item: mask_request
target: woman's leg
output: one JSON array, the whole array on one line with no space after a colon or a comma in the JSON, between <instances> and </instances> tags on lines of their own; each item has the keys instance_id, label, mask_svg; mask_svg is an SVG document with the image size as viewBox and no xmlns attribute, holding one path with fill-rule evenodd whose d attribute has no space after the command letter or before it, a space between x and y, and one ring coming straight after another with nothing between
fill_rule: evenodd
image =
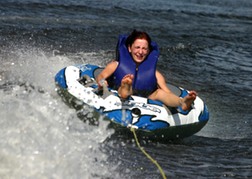
<instances>
[{"instance_id":1,"label":"woman's leg","mask_svg":"<svg viewBox=\"0 0 252 179\"><path fill-rule=\"evenodd\" d=\"M129 75L125 75L122 80L121 83L121 85L118 90L119 96L124 99L128 98L128 96L132 95L132 84L134 76L131 74L127 74Z\"/></svg>"},{"instance_id":2,"label":"woman's leg","mask_svg":"<svg viewBox=\"0 0 252 179\"><path fill-rule=\"evenodd\" d=\"M176 107L181 106L183 110L188 110L195 99L197 94L196 93L195 91L190 91L188 95L183 98L181 98L177 96L171 92L165 92L165 91L161 89L158 89L150 95L149 98L154 100L158 100L162 102L166 105L172 107Z\"/></svg>"}]
</instances>

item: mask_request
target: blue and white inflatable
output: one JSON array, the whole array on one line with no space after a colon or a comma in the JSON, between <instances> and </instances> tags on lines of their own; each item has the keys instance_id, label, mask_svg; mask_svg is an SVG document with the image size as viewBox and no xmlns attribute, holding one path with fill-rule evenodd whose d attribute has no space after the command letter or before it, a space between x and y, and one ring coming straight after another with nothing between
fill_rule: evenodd
<instances>
[{"instance_id":1,"label":"blue and white inflatable","mask_svg":"<svg viewBox=\"0 0 252 179\"><path fill-rule=\"evenodd\" d=\"M55 77L55 81L60 91L64 91L71 96L77 99L86 105L93 107L98 113L102 114L105 118L110 120L114 124L118 124L115 126L120 126L126 129L129 127L135 127L140 136L162 140L167 140L187 137L196 133L202 129L209 119L209 113L207 107L201 99L197 96L190 110L184 112L180 107L176 108L173 108L166 106L159 101L155 101L150 99L132 95L126 100L121 100L116 90L111 89L104 87L102 94L97 89L98 86L94 78L100 73L103 68L95 65L87 64L83 64L81 65L69 66L59 71ZM188 91L182 88L167 84L171 91L182 98L188 94Z\"/></svg>"}]
</instances>

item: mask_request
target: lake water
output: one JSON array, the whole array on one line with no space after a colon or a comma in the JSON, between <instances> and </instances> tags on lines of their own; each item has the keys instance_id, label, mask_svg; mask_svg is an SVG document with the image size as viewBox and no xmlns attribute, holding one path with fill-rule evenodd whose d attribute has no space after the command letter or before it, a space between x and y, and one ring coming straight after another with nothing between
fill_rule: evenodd
<instances>
[{"instance_id":1,"label":"lake water","mask_svg":"<svg viewBox=\"0 0 252 179\"><path fill-rule=\"evenodd\" d=\"M107 128L108 122L100 119L99 126L90 125L80 120L76 111L65 104L55 90L54 76L62 68L69 65L83 63L90 63L103 66L115 57L115 51L118 35L130 33L134 29L147 31L159 45L161 53L157 68L165 75L167 81L176 85L195 90L208 106L210 113L210 120L200 132L193 136L180 141L165 143L145 141L139 141L145 150L159 163L168 178L252 178L252 36L252 1L246 0L208 0L204 1L192 0L158 0L154 1L146 0L115 0L111 1L87 0L6 0L0 2L0 128L0 178L146 178L162 178L155 165L148 160L141 152L132 138L118 134L112 129ZM85 106L82 112L87 119L92 119L92 110Z\"/></svg>"}]
</instances>

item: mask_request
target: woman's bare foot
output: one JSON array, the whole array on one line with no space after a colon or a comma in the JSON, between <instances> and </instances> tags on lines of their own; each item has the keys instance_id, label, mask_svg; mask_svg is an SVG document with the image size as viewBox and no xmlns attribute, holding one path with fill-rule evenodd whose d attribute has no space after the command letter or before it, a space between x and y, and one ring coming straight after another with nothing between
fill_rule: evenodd
<instances>
[{"instance_id":1,"label":"woman's bare foot","mask_svg":"<svg viewBox=\"0 0 252 179\"><path fill-rule=\"evenodd\" d=\"M119 87L118 92L121 98L125 99L132 94L132 84L134 76L132 74L128 74L124 76L121 82L121 86Z\"/></svg>"},{"instance_id":2,"label":"woman's bare foot","mask_svg":"<svg viewBox=\"0 0 252 179\"><path fill-rule=\"evenodd\" d=\"M183 110L187 110L190 109L191 105L194 101L196 99L197 93L194 91L190 91L187 96L186 96L182 99L182 103L181 106Z\"/></svg>"}]
</instances>

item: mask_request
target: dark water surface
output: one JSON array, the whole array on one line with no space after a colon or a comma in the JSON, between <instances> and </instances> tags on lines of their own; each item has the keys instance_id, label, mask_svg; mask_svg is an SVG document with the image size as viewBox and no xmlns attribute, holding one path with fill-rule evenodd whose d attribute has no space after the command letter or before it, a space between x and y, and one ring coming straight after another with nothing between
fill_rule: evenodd
<instances>
[{"instance_id":1,"label":"dark water surface","mask_svg":"<svg viewBox=\"0 0 252 179\"><path fill-rule=\"evenodd\" d=\"M155 165L148 160L137 147L132 138L117 134L113 129L107 129L108 122L100 120L98 127L84 123L76 116L76 111L65 104L55 91L54 76L60 69L68 65L79 63L91 63L99 65L104 65L115 57L115 48L118 35L128 33L135 29L147 31L160 46L161 52L158 68L165 74L167 81L188 89L194 89L207 104L210 112L210 120L200 132L193 136L180 141L164 144L147 141L141 141L141 145L160 164L168 178L252 178L252 67L252 2L248 0L208 0L204 1L192 0L160 0L152 1L148 0L128 1L116 0L112 1L62 0L6 0L0 2L0 128L0 178L162 178ZM86 107L81 111L89 119L93 117L90 109Z\"/></svg>"}]
</instances>

